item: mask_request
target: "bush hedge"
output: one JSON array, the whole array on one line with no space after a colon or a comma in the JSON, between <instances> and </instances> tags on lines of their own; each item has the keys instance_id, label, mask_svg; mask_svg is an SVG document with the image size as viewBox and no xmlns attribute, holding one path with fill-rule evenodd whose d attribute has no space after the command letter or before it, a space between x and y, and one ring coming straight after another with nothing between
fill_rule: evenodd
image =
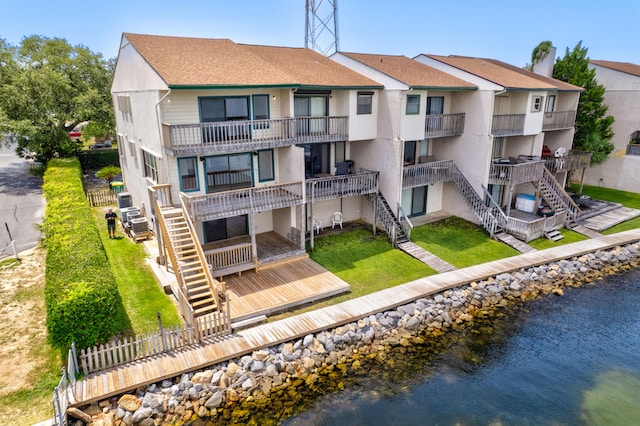
<instances>
[{"instance_id":1,"label":"bush hedge","mask_svg":"<svg viewBox=\"0 0 640 426\"><path fill-rule=\"evenodd\" d=\"M54 159L50 161L44 176L43 190L47 201L46 213L43 225L43 233L47 249L46 264L45 301L47 315L46 323L52 346L65 350L74 342L79 349L106 342L113 336L123 330L127 321L121 298L95 223L83 191L79 160L75 159Z\"/></svg>"},{"instance_id":2,"label":"bush hedge","mask_svg":"<svg viewBox=\"0 0 640 426\"><path fill-rule=\"evenodd\" d=\"M107 166L113 166L120 167L118 149L116 148L112 148L110 149L88 150L78 151L77 155L83 170L97 170Z\"/></svg>"}]
</instances>

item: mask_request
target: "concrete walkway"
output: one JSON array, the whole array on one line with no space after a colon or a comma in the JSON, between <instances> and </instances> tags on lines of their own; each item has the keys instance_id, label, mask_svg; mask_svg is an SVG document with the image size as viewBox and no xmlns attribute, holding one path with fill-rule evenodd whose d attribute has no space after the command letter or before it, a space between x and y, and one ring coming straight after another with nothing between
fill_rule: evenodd
<instances>
[{"instance_id":1,"label":"concrete walkway","mask_svg":"<svg viewBox=\"0 0 640 426\"><path fill-rule=\"evenodd\" d=\"M465 285L473 281L483 280L504 273L510 273L519 270L617 246L640 241L640 228L629 231L550 248L423 278L372 294L331 306L237 332L225 338L186 348L89 375L77 383L72 405L81 406L167 379L175 377L187 372L201 369L269 347L301 338L309 334L337 327L373 314L389 310L444 290Z\"/></svg>"}]
</instances>

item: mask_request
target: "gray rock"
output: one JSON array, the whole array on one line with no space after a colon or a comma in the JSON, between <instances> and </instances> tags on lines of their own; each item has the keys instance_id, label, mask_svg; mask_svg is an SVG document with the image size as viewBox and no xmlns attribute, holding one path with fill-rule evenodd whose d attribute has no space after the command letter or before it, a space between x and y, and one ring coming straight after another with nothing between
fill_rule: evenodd
<instances>
[{"instance_id":1,"label":"gray rock","mask_svg":"<svg viewBox=\"0 0 640 426\"><path fill-rule=\"evenodd\" d=\"M223 401L223 394L221 391L217 391L205 402L204 406L208 409L212 409L220 407Z\"/></svg>"},{"instance_id":2,"label":"gray rock","mask_svg":"<svg viewBox=\"0 0 640 426\"><path fill-rule=\"evenodd\" d=\"M153 409L149 407L144 406L140 408L134 413L133 412L132 421L135 424L141 423L144 419L150 418L153 413Z\"/></svg>"},{"instance_id":3,"label":"gray rock","mask_svg":"<svg viewBox=\"0 0 640 426\"><path fill-rule=\"evenodd\" d=\"M303 346L306 347L310 346L313 342L314 338L313 334L309 334L305 336L303 340Z\"/></svg>"}]
</instances>

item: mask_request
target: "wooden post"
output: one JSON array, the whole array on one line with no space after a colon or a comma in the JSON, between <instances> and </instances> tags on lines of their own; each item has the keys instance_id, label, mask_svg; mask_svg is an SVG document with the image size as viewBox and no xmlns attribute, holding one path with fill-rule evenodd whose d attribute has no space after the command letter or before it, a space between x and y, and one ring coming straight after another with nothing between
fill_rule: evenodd
<instances>
[{"instance_id":1,"label":"wooden post","mask_svg":"<svg viewBox=\"0 0 640 426\"><path fill-rule=\"evenodd\" d=\"M167 351L168 349L166 340L166 336L162 325L161 315L159 311L158 310L157 315L157 316L159 328L163 351Z\"/></svg>"}]
</instances>

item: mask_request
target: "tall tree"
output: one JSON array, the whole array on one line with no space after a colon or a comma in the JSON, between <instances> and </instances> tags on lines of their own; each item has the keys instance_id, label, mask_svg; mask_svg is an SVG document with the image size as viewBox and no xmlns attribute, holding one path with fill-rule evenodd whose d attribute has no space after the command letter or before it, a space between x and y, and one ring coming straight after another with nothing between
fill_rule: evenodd
<instances>
[{"instance_id":1,"label":"tall tree","mask_svg":"<svg viewBox=\"0 0 640 426\"><path fill-rule=\"evenodd\" d=\"M563 58L558 58L554 66L553 77L580 87L584 88L584 92L580 96L577 110L573 148L592 153L591 165L603 163L615 147L611 142L613 136L612 125L615 118L606 115L608 108L604 102L605 87L597 83L594 69L589 69L589 60L586 47L582 47L581 40L571 52L568 47Z\"/></svg>"},{"instance_id":2,"label":"tall tree","mask_svg":"<svg viewBox=\"0 0 640 426\"><path fill-rule=\"evenodd\" d=\"M102 59L101 55L92 52L84 46L71 46L65 39L49 38L35 35L24 38L19 46L15 47L0 39L0 132L6 143L16 143L16 151L21 157L34 156L39 161L45 162L56 156L64 157L77 151L78 143L70 139L68 132L81 122L88 121L99 123L107 128L113 129L115 124L110 93L110 86L112 78L112 68L109 62Z\"/></svg>"}]
</instances>

